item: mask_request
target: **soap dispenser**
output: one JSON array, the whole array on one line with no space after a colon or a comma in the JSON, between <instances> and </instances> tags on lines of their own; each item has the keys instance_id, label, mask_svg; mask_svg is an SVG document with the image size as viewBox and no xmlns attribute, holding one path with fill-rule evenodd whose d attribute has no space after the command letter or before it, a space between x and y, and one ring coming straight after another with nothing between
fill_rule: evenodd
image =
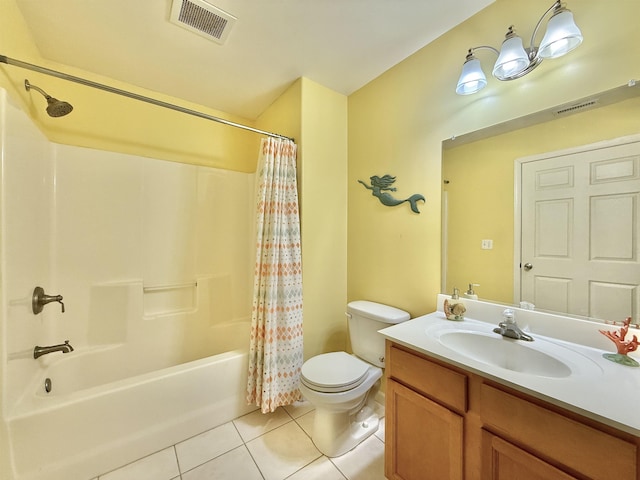
<instances>
[{"instance_id":1,"label":"soap dispenser","mask_svg":"<svg viewBox=\"0 0 640 480\"><path fill-rule=\"evenodd\" d=\"M469 289L463 294L464 298L466 298L474 300L478 300L478 295L474 292L473 287L480 286L479 284L471 283L469 285Z\"/></svg>"},{"instance_id":2,"label":"soap dispenser","mask_svg":"<svg viewBox=\"0 0 640 480\"><path fill-rule=\"evenodd\" d=\"M464 320L464 314L466 311L466 309L459 297L459 289L454 286L453 293L451 296L451 302L447 299L444 300L444 308L443 308L445 315L448 320L459 321Z\"/></svg>"}]
</instances>

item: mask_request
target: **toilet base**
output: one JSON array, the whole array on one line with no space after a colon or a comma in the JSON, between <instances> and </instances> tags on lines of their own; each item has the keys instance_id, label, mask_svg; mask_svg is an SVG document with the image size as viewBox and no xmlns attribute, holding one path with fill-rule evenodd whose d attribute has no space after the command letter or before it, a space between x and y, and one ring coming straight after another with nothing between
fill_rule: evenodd
<instances>
[{"instance_id":1,"label":"toilet base","mask_svg":"<svg viewBox=\"0 0 640 480\"><path fill-rule=\"evenodd\" d=\"M318 450L328 457L338 457L351 450L378 430L380 418L368 404L352 415L348 412L335 412L316 408L312 439Z\"/></svg>"}]
</instances>

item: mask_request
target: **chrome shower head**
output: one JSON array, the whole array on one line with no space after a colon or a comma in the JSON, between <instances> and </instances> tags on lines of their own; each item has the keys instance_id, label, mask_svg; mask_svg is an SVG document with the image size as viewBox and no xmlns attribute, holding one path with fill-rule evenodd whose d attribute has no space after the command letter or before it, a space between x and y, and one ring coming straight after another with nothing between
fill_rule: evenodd
<instances>
[{"instance_id":1,"label":"chrome shower head","mask_svg":"<svg viewBox=\"0 0 640 480\"><path fill-rule=\"evenodd\" d=\"M30 84L26 78L24 84L26 90L34 89L43 95L47 101L48 104L46 110L49 116L54 117L58 117L65 116L73 110L73 106L67 102L58 100L58 99L52 97L40 88L34 85Z\"/></svg>"}]
</instances>

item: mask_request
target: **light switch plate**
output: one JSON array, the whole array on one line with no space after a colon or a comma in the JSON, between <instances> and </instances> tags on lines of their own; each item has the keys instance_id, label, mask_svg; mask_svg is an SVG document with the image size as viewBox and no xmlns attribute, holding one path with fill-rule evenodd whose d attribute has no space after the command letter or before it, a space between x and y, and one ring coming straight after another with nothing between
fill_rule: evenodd
<instances>
[{"instance_id":1,"label":"light switch plate","mask_svg":"<svg viewBox=\"0 0 640 480\"><path fill-rule=\"evenodd\" d=\"M489 250L493 248L493 240L489 239L483 239L481 244L481 248Z\"/></svg>"}]
</instances>

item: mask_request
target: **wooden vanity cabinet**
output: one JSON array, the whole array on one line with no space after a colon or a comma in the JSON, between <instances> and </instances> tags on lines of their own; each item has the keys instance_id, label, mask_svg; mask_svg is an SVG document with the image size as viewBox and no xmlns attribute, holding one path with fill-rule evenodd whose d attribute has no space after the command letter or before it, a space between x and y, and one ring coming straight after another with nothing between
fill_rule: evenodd
<instances>
[{"instance_id":1,"label":"wooden vanity cabinet","mask_svg":"<svg viewBox=\"0 0 640 480\"><path fill-rule=\"evenodd\" d=\"M571 480L640 480L639 462L640 439L498 384L477 375L436 360L387 340L386 363L387 390L386 398L385 476L390 480Z\"/></svg>"},{"instance_id":2,"label":"wooden vanity cabinet","mask_svg":"<svg viewBox=\"0 0 640 480\"><path fill-rule=\"evenodd\" d=\"M386 444L394 447L385 449L385 476L391 480L407 480L431 478L458 480L463 479L463 448L464 416L467 404L467 376L461 374L426 360L407 351L388 346L386 359L390 359L392 373L387 379L386 404L386 423L390 418L393 425L392 429L386 429ZM439 392L438 396L432 399L428 397L431 391Z\"/></svg>"},{"instance_id":3,"label":"wooden vanity cabinet","mask_svg":"<svg viewBox=\"0 0 640 480\"><path fill-rule=\"evenodd\" d=\"M388 479L400 480L423 479L427 478L461 480L463 476L463 417L392 380L387 385L387 415L394 419L392 429L387 431L386 441L391 443L395 448L385 450L385 455L392 458L385 460L385 474Z\"/></svg>"}]
</instances>

